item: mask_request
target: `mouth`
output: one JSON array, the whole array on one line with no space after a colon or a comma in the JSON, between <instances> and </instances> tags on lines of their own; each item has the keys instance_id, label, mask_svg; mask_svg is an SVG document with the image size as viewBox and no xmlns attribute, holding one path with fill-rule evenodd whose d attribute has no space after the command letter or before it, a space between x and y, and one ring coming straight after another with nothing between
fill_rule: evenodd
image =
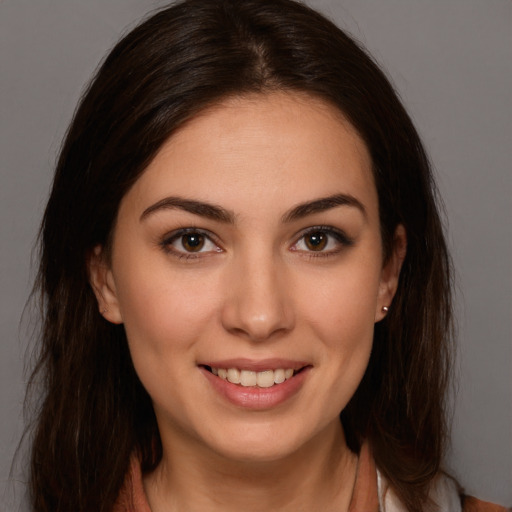
<instances>
[{"instance_id":1,"label":"mouth","mask_svg":"<svg viewBox=\"0 0 512 512\"><path fill-rule=\"evenodd\" d=\"M307 368L307 365L298 369L290 368L284 368L268 369L260 371L255 371L233 367L227 368L204 365L203 367L208 371L221 379L242 387L270 388L282 384Z\"/></svg>"},{"instance_id":2,"label":"mouth","mask_svg":"<svg viewBox=\"0 0 512 512\"><path fill-rule=\"evenodd\" d=\"M210 384L212 389L233 405L246 409L263 411L272 409L286 403L300 392L313 366L307 362L301 362L278 358L261 360L256 361L242 358L228 360L203 362L197 365Z\"/></svg>"}]
</instances>

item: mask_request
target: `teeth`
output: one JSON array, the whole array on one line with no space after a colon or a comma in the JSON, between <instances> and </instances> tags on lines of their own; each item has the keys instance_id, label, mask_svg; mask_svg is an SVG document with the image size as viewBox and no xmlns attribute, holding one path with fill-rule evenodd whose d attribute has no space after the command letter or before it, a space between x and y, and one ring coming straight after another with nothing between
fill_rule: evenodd
<instances>
[{"instance_id":1,"label":"teeth","mask_svg":"<svg viewBox=\"0 0 512 512\"><path fill-rule=\"evenodd\" d=\"M231 368L227 370L227 380L232 383L237 384L241 382L241 373L238 369L232 368Z\"/></svg>"},{"instance_id":2,"label":"teeth","mask_svg":"<svg viewBox=\"0 0 512 512\"><path fill-rule=\"evenodd\" d=\"M231 368L227 369L221 368L216 368L212 367L211 370L213 374L234 384L239 384L245 387L251 387L256 386L262 388L269 388L276 384L280 384L289 379L293 376L294 370L290 368L285 369L267 370L259 372L244 370L240 370L236 368Z\"/></svg>"},{"instance_id":3,"label":"teeth","mask_svg":"<svg viewBox=\"0 0 512 512\"><path fill-rule=\"evenodd\" d=\"M276 369L278 370L274 370L274 382L277 384L279 384L285 381L285 370L281 369Z\"/></svg>"},{"instance_id":4,"label":"teeth","mask_svg":"<svg viewBox=\"0 0 512 512\"><path fill-rule=\"evenodd\" d=\"M240 384L245 387L254 386L257 384L257 377L256 372L244 370L243 369L240 373Z\"/></svg>"},{"instance_id":5,"label":"teeth","mask_svg":"<svg viewBox=\"0 0 512 512\"><path fill-rule=\"evenodd\" d=\"M256 374L257 380L257 386L262 388L266 388L270 387L274 385L274 371L270 370L266 371L260 372Z\"/></svg>"}]
</instances>

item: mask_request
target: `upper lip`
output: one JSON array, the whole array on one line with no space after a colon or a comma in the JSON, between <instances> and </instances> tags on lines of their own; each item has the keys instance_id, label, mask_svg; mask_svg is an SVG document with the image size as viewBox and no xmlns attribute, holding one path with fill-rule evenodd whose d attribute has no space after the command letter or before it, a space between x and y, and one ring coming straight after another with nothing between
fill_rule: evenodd
<instances>
[{"instance_id":1,"label":"upper lip","mask_svg":"<svg viewBox=\"0 0 512 512\"><path fill-rule=\"evenodd\" d=\"M267 370L286 369L290 368L296 371L311 364L306 362L279 358L272 358L257 360L246 358L233 358L231 359L217 360L199 363L199 366L208 366L212 368L225 368L223 369L235 368L242 370L254 371L258 372Z\"/></svg>"}]
</instances>

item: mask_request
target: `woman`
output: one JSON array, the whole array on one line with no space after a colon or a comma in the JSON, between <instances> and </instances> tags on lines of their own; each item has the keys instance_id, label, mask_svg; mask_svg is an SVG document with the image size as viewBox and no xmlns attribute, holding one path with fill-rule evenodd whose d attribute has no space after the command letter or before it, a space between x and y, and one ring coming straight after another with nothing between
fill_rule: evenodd
<instances>
[{"instance_id":1,"label":"woman","mask_svg":"<svg viewBox=\"0 0 512 512\"><path fill-rule=\"evenodd\" d=\"M32 381L44 384L45 394L33 437L31 489L34 510L328 510L458 510L486 506L460 497L455 484L441 472L446 438L444 398L449 372L451 311L449 263L427 158L413 125L382 72L353 41L317 13L291 1L188 0L155 15L125 37L109 55L81 101L62 150L41 231L42 252L39 279L45 314L40 357Z\"/></svg>"}]
</instances>

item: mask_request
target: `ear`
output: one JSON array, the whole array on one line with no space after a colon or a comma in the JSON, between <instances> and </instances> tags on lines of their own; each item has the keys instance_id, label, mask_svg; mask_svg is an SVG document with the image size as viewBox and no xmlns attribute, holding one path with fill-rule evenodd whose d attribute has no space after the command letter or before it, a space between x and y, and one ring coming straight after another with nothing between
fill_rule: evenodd
<instances>
[{"instance_id":1,"label":"ear","mask_svg":"<svg viewBox=\"0 0 512 512\"><path fill-rule=\"evenodd\" d=\"M98 245L93 250L88 258L87 266L90 284L95 294L97 300L100 313L105 319L115 324L121 324L123 321L118 302L115 284L110 264L106 260L102 246Z\"/></svg>"},{"instance_id":2,"label":"ear","mask_svg":"<svg viewBox=\"0 0 512 512\"><path fill-rule=\"evenodd\" d=\"M383 308L390 308L392 301L397 289L401 267L405 258L407 249L407 238L404 226L400 224L396 228L393 239L392 251L388 259L382 269L378 295L377 306L375 314L375 323L381 320L387 315L387 309Z\"/></svg>"}]
</instances>

